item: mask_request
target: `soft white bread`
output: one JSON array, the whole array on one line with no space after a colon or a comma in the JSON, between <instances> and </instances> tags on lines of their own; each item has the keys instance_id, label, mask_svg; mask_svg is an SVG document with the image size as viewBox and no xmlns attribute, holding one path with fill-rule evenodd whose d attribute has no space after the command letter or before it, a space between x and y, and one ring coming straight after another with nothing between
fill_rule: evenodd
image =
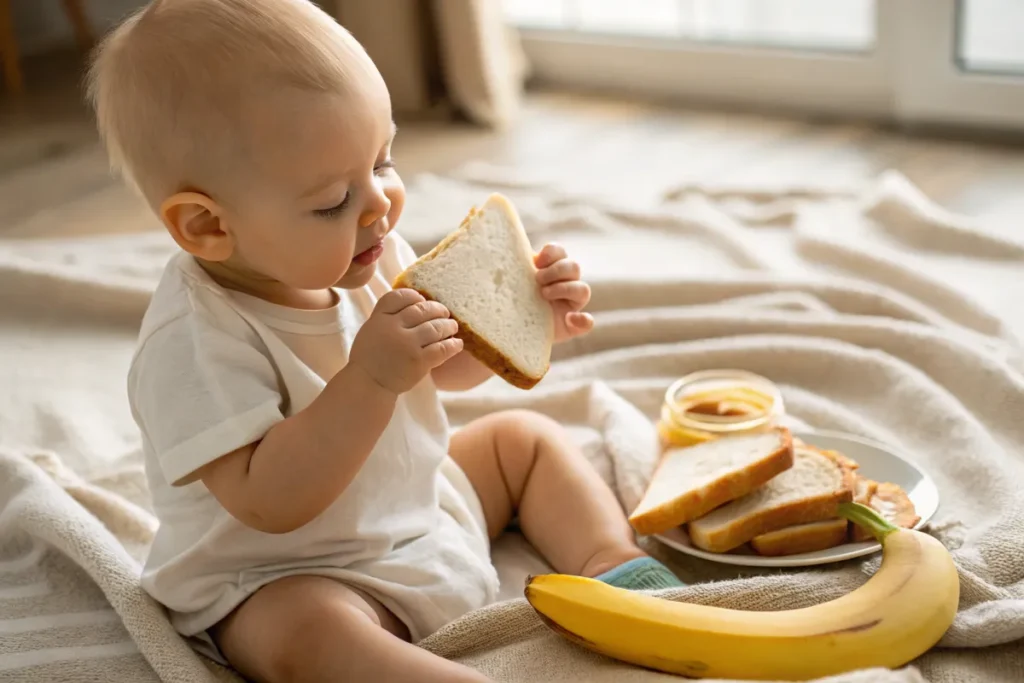
<instances>
[{"instance_id":1,"label":"soft white bread","mask_svg":"<svg viewBox=\"0 0 1024 683\"><path fill-rule=\"evenodd\" d=\"M757 536L750 543L753 549L761 555L772 556L790 555L817 551L835 547L847 542L854 531L861 529L842 519L836 519L792 526ZM853 476L854 482L853 501L868 505L878 485L876 482L860 475L855 472ZM856 471L860 465L837 451L827 451L810 446L794 440L801 447L825 453L841 464Z\"/></svg>"},{"instance_id":2,"label":"soft white bread","mask_svg":"<svg viewBox=\"0 0 1024 683\"><path fill-rule=\"evenodd\" d=\"M444 304L460 327L456 336L464 342L464 349L514 386L528 390L542 379L549 368L554 332L554 321L551 306L541 295L529 240L512 203L500 194L492 194L482 206L471 210L458 229L400 274L393 283L394 288L412 288L427 298Z\"/></svg>"},{"instance_id":3,"label":"soft white bread","mask_svg":"<svg viewBox=\"0 0 1024 683\"><path fill-rule=\"evenodd\" d=\"M893 483L870 483L876 484L867 504L874 509L883 517L895 525L905 528L913 528L920 520L914 505L905 490ZM870 532L858 525L850 523L850 540L859 542L872 539Z\"/></svg>"},{"instance_id":4,"label":"soft white bread","mask_svg":"<svg viewBox=\"0 0 1024 683\"><path fill-rule=\"evenodd\" d=\"M726 503L749 493L793 465L792 437L789 430L780 427L764 433L722 438L689 447L670 449L663 456L641 501L628 520L634 529L643 535L660 533L695 519Z\"/></svg>"},{"instance_id":5,"label":"soft white bread","mask_svg":"<svg viewBox=\"0 0 1024 683\"><path fill-rule=\"evenodd\" d=\"M760 555L769 556L782 556L819 551L841 545L847 541L847 521L842 518L787 527L754 537L750 542L751 547Z\"/></svg>"},{"instance_id":6,"label":"soft white bread","mask_svg":"<svg viewBox=\"0 0 1024 683\"><path fill-rule=\"evenodd\" d=\"M794 450L794 465L753 492L689 523L688 530L692 542L696 547L713 552L728 552L760 535L790 526L837 518L839 503L851 501L853 496L853 469L827 452L797 446Z\"/></svg>"}]
</instances>

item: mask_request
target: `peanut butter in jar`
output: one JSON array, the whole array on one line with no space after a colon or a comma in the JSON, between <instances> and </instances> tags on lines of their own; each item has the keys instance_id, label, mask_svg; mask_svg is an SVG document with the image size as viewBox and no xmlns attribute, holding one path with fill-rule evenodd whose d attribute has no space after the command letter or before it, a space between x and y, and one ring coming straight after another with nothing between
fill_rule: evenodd
<instances>
[{"instance_id":1,"label":"peanut butter in jar","mask_svg":"<svg viewBox=\"0 0 1024 683\"><path fill-rule=\"evenodd\" d=\"M690 446L724 436L753 433L769 429L775 425L784 412L782 396L776 385L766 378L747 371L732 369L718 369L697 372L684 376L672 384L667 391L657 426L664 448Z\"/></svg>"}]
</instances>

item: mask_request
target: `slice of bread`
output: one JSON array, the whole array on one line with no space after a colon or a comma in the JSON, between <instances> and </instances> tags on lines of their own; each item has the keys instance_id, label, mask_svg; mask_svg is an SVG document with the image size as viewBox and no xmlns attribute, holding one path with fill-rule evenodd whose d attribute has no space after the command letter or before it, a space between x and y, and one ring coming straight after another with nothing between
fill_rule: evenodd
<instances>
[{"instance_id":1,"label":"slice of bread","mask_svg":"<svg viewBox=\"0 0 1024 683\"><path fill-rule=\"evenodd\" d=\"M842 519L837 519L792 526L755 537L750 543L753 549L761 555L772 556L789 555L810 552L832 548L847 542L858 527ZM876 482L854 472L853 500L867 505L878 486ZM795 440L794 444L826 454L847 468L857 470L860 465L837 451L819 449Z\"/></svg>"},{"instance_id":2,"label":"slice of bread","mask_svg":"<svg viewBox=\"0 0 1024 683\"><path fill-rule=\"evenodd\" d=\"M848 469L855 471L859 469L859 464L842 453L835 450L825 449L809 444L798 438L794 438L794 448L801 450L807 450L814 451L827 456ZM854 474L855 478L859 478L860 475Z\"/></svg>"},{"instance_id":3,"label":"slice of bread","mask_svg":"<svg viewBox=\"0 0 1024 683\"><path fill-rule=\"evenodd\" d=\"M500 194L492 194L482 206L471 210L458 229L401 273L393 282L393 288L412 288L426 298L444 303L459 326L457 337L463 341L465 350L515 387L530 389L548 372L554 333L554 319L550 303L541 297L530 242L511 202Z\"/></svg>"},{"instance_id":4,"label":"slice of bread","mask_svg":"<svg viewBox=\"0 0 1024 683\"><path fill-rule=\"evenodd\" d=\"M852 501L854 484L853 469L827 452L798 446L794 451L794 465L753 492L689 523L688 530L692 542L696 547L712 552L728 552L760 535L794 525L827 520L838 517L839 503Z\"/></svg>"},{"instance_id":5,"label":"slice of bread","mask_svg":"<svg viewBox=\"0 0 1024 683\"><path fill-rule=\"evenodd\" d=\"M721 438L685 448L669 449L663 456L640 503L628 519L638 533L644 535L657 534L695 519L726 503L749 493L793 465L792 437L788 429L780 427L764 433Z\"/></svg>"},{"instance_id":6,"label":"slice of bread","mask_svg":"<svg viewBox=\"0 0 1024 683\"><path fill-rule=\"evenodd\" d=\"M848 525L846 519L835 519L787 527L757 536L750 541L750 545L758 554L766 556L782 556L819 551L841 545L847 541Z\"/></svg>"},{"instance_id":7,"label":"slice of bread","mask_svg":"<svg viewBox=\"0 0 1024 683\"><path fill-rule=\"evenodd\" d=\"M895 525L905 528L913 528L920 520L920 516L916 513L916 509L905 490L893 483L876 483L875 488L867 504L874 509L883 517ZM872 535L861 526L850 523L850 539L856 542L872 540Z\"/></svg>"}]
</instances>

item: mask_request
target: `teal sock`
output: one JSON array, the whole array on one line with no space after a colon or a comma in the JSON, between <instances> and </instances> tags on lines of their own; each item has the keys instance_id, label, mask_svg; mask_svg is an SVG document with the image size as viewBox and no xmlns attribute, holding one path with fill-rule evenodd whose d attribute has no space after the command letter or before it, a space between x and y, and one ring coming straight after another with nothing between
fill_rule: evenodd
<instances>
[{"instance_id":1,"label":"teal sock","mask_svg":"<svg viewBox=\"0 0 1024 683\"><path fill-rule=\"evenodd\" d=\"M653 558L646 556L628 561L594 578L613 586L630 590L657 589L680 587L684 585L667 567Z\"/></svg>"}]
</instances>

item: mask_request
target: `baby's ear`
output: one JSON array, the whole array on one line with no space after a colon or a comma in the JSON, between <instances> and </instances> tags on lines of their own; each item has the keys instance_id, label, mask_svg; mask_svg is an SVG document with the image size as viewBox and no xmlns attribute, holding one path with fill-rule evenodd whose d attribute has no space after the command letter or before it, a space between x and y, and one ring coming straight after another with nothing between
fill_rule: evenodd
<instances>
[{"instance_id":1,"label":"baby's ear","mask_svg":"<svg viewBox=\"0 0 1024 683\"><path fill-rule=\"evenodd\" d=\"M227 231L222 223L223 212L218 203L207 195L197 192L179 192L165 200L160 207L160 217L173 238L183 250L201 259L212 262L223 262L232 255L235 246L233 236Z\"/></svg>"}]
</instances>

